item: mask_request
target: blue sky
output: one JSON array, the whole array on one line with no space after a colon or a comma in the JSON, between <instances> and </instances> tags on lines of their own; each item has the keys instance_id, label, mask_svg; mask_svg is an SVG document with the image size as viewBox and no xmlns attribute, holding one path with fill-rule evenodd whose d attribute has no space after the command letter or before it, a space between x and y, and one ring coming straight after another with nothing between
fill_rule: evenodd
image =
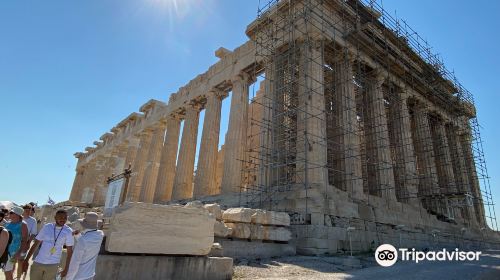
<instances>
[{"instance_id":1,"label":"blue sky","mask_svg":"<svg viewBox=\"0 0 500 280\"><path fill-rule=\"evenodd\" d=\"M37 201L44 204L49 194L56 202L67 199L73 180L76 160L72 155L90 145L118 122L152 98L167 102L170 94L217 61L214 51L221 46L232 49L246 41L245 28L256 16L259 1L255 0L176 0L99 0L73 1L53 0L49 1L0 1L0 108L3 115L0 125L0 200L12 200L16 202ZM475 95L485 152L496 203L500 201L500 192L498 188L500 169L500 150L494 144L499 138L497 109L500 105L499 60L498 52L500 21L497 13L500 9L500 1L459 1L439 0L406 1L386 0L382 2L387 11L397 10L397 16L403 18L430 43L434 51L441 54L447 67L454 70L457 78ZM227 115L229 102L225 101L223 115ZM223 118L222 129L227 128L227 119Z\"/></svg>"}]
</instances>

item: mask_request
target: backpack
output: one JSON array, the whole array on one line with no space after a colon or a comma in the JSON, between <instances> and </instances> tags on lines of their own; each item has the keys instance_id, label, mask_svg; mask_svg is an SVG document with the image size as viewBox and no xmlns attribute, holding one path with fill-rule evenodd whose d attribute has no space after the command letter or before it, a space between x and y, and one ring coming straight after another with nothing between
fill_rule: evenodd
<instances>
[{"instance_id":1,"label":"backpack","mask_svg":"<svg viewBox=\"0 0 500 280\"><path fill-rule=\"evenodd\" d=\"M7 230L7 232L9 236L7 245L4 252L3 253L0 257L0 267L2 267L3 268L7 262L9 257L8 250L8 248L11 243L13 238L11 233ZM2 232L5 228L0 226L0 232Z\"/></svg>"}]
</instances>

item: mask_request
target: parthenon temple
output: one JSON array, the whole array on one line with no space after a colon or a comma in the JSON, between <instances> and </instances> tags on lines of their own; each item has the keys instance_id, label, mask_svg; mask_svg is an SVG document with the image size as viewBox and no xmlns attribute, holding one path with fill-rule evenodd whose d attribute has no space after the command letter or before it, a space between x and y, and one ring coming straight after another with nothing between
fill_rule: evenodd
<instances>
[{"instance_id":1,"label":"parthenon temple","mask_svg":"<svg viewBox=\"0 0 500 280\"><path fill-rule=\"evenodd\" d=\"M455 234L464 228L478 235L483 228L497 227L494 214L488 212L491 196L479 137L475 106L471 95L430 51L424 40L406 25L388 15L372 1L340 0L322 1L318 0L280 1L274 0L259 8L258 17L245 29L249 40L232 51L222 47L214 52L219 61L170 95L168 101L150 100L117 124L84 151L74 154L78 161L70 200L104 205L108 185L106 178L123 172L130 165L132 173L125 196L126 201L166 204L193 200L216 201L222 205L252 207L286 212L290 214L298 250L307 253L329 252L333 250L328 240L345 238L322 229L349 226L365 232L358 246L368 246L371 234L380 233L381 228L403 225L416 235L434 229ZM228 129L221 149L219 141L221 121L228 118ZM227 98L231 102L228 117L222 114L222 101ZM197 142L199 125L201 128L201 142ZM200 124L200 114L204 109L204 121Z\"/></svg>"}]
</instances>

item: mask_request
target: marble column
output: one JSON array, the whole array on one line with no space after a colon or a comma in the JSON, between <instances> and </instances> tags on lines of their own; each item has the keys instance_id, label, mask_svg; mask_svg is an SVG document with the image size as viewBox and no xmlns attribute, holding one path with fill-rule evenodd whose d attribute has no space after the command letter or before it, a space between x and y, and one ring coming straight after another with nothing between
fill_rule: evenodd
<instances>
[{"instance_id":1,"label":"marble column","mask_svg":"<svg viewBox=\"0 0 500 280\"><path fill-rule=\"evenodd\" d=\"M166 122L160 121L153 130L153 133L145 167L145 171L142 183L140 201L148 203L153 203L159 169L161 153L165 134Z\"/></svg>"},{"instance_id":2,"label":"marble column","mask_svg":"<svg viewBox=\"0 0 500 280\"><path fill-rule=\"evenodd\" d=\"M94 188L92 184L95 178L95 164L96 160L94 159L95 160L90 160L85 166L85 170L84 175L82 181L82 185L81 192L76 195L78 195L77 200L78 201L82 202L91 203L93 199L93 195ZM93 194L89 198L89 193Z\"/></svg>"},{"instance_id":3,"label":"marble column","mask_svg":"<svg viewBox=\"0 0 500 280\"><path fill-rule=\"evenodd\" d=\"M140 142L138 138L134 136L131 136L131 139L128 140L128 144L127 151L125 158L125 163L124 168L127 168L133 164L136 157Z\"/></svg>"},{"instance_id":4,"label":"marble column","mask_svg":"<svg viewBox=\"0 0 500 280\"><path fill-rule=\"evenodd\" d=\"M115 146L112 151L110 156L108 168L106 173L109 174L108 176L119 174L123 171L124 160L126 160L122 156L124 152L124 148L120 145Z\"/></svg>"},{"instance_id":5,"label":"marble column","mask_svg":"<svg viewBox=\"0 0 500 280\"><path fill-rule=\"evenodd\" d=\"M353 68L354 60L349 54L337 61L334 66L335 76L335 94L334 107L336 122L334 131L336 136L334 140L336 144L335 150L336 158L334 168L339 171L334 176L334 183L341 189L347 191L355 200L364 200L365 196L363 190L362 165L360 151L360 138L358 133L359 129L356 106L356 95L355 86L353 82L354 73Z\"/></svg>"},{"instance_id":6,"label":"marble column","mask_svg":"<svg viewBox=\"0 0 500 280\"><path fill-rule=\"evenodd\" d=\"M248 88L252 81L251 76L245 73L242 73L232 78L232 92L230 112L229 123L225 141L225 151L224 164L221 193L239 192L241 183L242 169L246 144L247 125L248 113L248 99L249 95Z\"/></svg>"},{"instance_id":7,"label":"marble column","mask_svg":"<svg viewBox=\"0 0 500 280\"><path fill-rule=\"evenodd\" d=\"M437 119L434 123L435 147L436 158L438 174L438 178L440 185L441 189L441 193L453 194L457 192L455 178L450 150L444 122L442 119Z\"/></svg>"},{"instance_id":8,"label":"marble column","mask_svg":"<svg viewBox=\"0 0 500 280\"><path fill-rule=\"evenodd\" d=\"M94 187L94 192L93 199L92 203L99 206L104 205L107 187L107 178L110 174L109 170L110 161L110 157L104 156L99 156L96 163L94 170L95 170L94 178L92 186Z\"/></svg>"},{"instance_id":9,"label":"marble column","mask_svg":"<svg viewBox=\"0 0 500 280\"><path fill-rule=\"evenodd\" d=\"M79 201L81 197L84 176L85 172L85 168L83 167L77 167L76 172L76 174L72 189L70 195L69 200L72 201Z\"/></svg>"},{"instance_id":10,"label":"marble column","mask_svg":"<svg viewBox=\"0 0 500 280\"><path fill-rule=\"evenodd\" d=\"M468 172L466 166L465 158L460 141L460 127L450 124L447 128L447 134L451 155L453 170L455 176L455 180L457 191L461 194L465 202L467 202L467 198L466 195L472 193L470 187L468 179ZM462 216L470 223L474 223L476 220L475 215L474 208L467 205L464 205L462 212Z\"/></svg>"},{"instance_id":11,"label":"marble column","mask_svg":"<svg viewBox=\"0 0 500 280\"><path fill-rule=\"evenodd\" d=\"M163 148L162 147L159 171L156 186L154 202L156 203L169 201L171 199L174 182L178 147L179 143L180 121L179 117L175 115L168 116L167 122L166 135Z\"/></svg>"},{"instance_id":12,"label":"marble column","mask_svg":"<svg viewBox=\"0 0 500 280\"><path fill-rule=\"evenodd\" d=\"M118 159L118 165L117 165L115 170L115 174L119 174L123 172L124 172L125 169L128 168L127 159L128 154L130 145L129 140L125 140L123 144L118 147L118 155L117 153Z\"/></svg>"},{"instance_id":13,"label":"marble column","mask_svg":"<svg viewBox=\"0 0 500 280\"><path fill-rule=\"evenodd\" d=\"M271 159L272 137L272 121L273 119L272 114L273 110L272 105L272 100L275 93L274 88L274 84L276 76L275 67L275 61L270 61L265 69L264 91L262 98L262 123L260 128L261 142L261 146L259 153L260 164L257 173L257 184L259 188L263 188L265 186L270 186L270 180L269 176L270 172L269 163Z\"/></svg>"},{"instance_id":14,"label":"marble column","mask_svg":"<svg viewBox=\"0 0 500 280\"><path fill-rule=\"evenodd\" d=\"M139 135L140 141L139 146L134 161L132 165L132 175L129 182L128 189L128 193L126 197L127 201L137 202L139 200L141 191L141 186L144 175L145 165L149 151L150 144L152 139L152 132L149 130L145 130Z\"/></svg>"},{"instance_id":15,"label":"marble column","mask_svg":"<svg viewBox=\"0 0 500 280\"><path fill-rule=\"evenodd\" d=\"M301 49L301 56L299 64L298 102L297 119L297 135L296 148L297 152L296 161L296 184L306 184L305 188L315 188L323 192L328 184L327 162L326 117L325 108L323 58L321 51L321 43L317 42L313 45L303 45Z\"/></svg>"},{"instance_id":16,"label":"marble column","mask_svg":"<svg viewBox=\"0 0 500 280\"><path fill-rule=\"evenodd\" d=\"M389 110L390 120L392 128L391 134L391 141L394 148L394 155L395 162L394 169L396 189L398 196L398 200L404 202L408 203L417 207L421 204L418 198L418 179L415 152L412 140L411 121L408 106L406 93L394 89L391 94Z\"/></svg>"},{"instance_id":17,"label":"marble column","mask_svg":"<svg viewBox=\"0 0 500 280\"><path fill-rule=\"evenodd\" d=\"M476 170L474 154L472 148L472 135L470 126L468 122L464 120L463 124L464 128L462 128L460 137L460 141L464 155L466 166L468 178L468 182L473 196L474 211L476 215L477 222L480 227L485 227L486 223L485 212L483 198L480 188L479 178Z\"/></svg>"},{"instance_id":18,"label":"marble column","mask_svg":"<svg viewBox=\"0 0 500 280\"><path fill-rule=\"evenodd\" d=\"M173 189L172 200L187 199L192 197L193 191L193 180L194 166L196 151L197 137L199 118L199 112L200 108L198 104L191 104L186 107L186 112L180 148Z\"/></svg>"},{"instance_id":19,"label":"marble column","mask_svg":"<svg viewBox=\"0 0 500 280\"><path fill-rule=\"evenodd\" d=\"M198 198L204 196L217 194L221 191L215 187L216 173L216 167L218 150L221 115L221 107L223 95L225 93L215 90L208 93L201 142L193 193L193 198Z\"/></svg>"},{"instance_id":20,"label":"marble column","mask_svg":"<svg viewBox=\"0 0 500 280\"><path fill-rule=\"evenodd\" d=\"M435 157L433 145L433 141L430 127L428 111L423 104L418 103L413 107L414 111L414 144L417 157L419 178L419 196L424 197L427 209L437 211L440 206L435 203L437 202L429 197L431 196L440 194L437 172L435 161Z\"/></svg>"},{"instance_id":21,"label":"marble column","mask_svg":"<svg viewBox=\"0 0 500 280\"><path fill-rule=\"evenodd\" d=\"M364 101L364 111L366 151L368 160L367 169L369 191L371 195L376 195L396 201L394 175L389 141L388 124L385 106L384 94L382 86L385 78L377 70L373 70L373 73L367 77L365 84Z\"/></svg>"}]
</instances>

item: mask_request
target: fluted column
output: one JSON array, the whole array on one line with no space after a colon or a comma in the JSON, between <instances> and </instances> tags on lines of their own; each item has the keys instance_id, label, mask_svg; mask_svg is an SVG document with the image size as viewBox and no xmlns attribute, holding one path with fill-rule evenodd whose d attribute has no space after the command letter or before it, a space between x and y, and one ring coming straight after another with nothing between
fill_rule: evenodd
<instances>
[{"instance_id":1,"label":"fluted column","mask_svg":"<svg viewBox=\"0 0 500 280\"><path fill-rule=\"evenodd\" d=\"M79 201L81 197L84 175L84 167L78 167L76 170L75 180L74 181L70 195L69 200L72 201Z\"/></svg>"},{"instance_id":2,"label":"fluted column","mask_svg":"<svg viewBox=\"0 0 500 280\"><path fill-rule=\"evenodd\" d=\"M441 194L449 194L447 195L455 194L457 191L451 156L444 120L440 118L435 118L433 123L434 145L436 164L438 175L438 179ZM450 204L454 199L448 195L446 200L442 201L442 206L449 215L459 221L463 221L461 213L457 207L452 207Z\"/></svg>"},{"instance_id":3,"label":"fluted column","mask_svg":"<svg viewBox=\"0 0 500 280\"><path fill-rule=\"evenodd\" d=\"M481 228L486 226L486 222L484 205L482 193L481 193L479 180L476 169L474 155L472 148L472 135L470 127L468 121L464 121L464 125L465 127L461 130L460 141L464 155L466 166L468 178L469 185L473 196L474 210L476 216L477 222Z\"/></svg>"},{"instance_id":4,"label":"fluted column","mask_svg":"<svg viewBox=\"0 0 500 280\"><path fill-rule=\"evenodd\" d=\"M434 124L435 144L435 149L437 165L439 180L441 188L441 193L445 193L452 194L457 192L453 167L448 139L446 133L446 129L443 120L437 119Z\"/></svg>"},{"instance_id":5,"label":"fluted column","mask_svg":"<svg viewBox=\"0 0 500 280\"><path fill-rule=\"evenodd\" d=\"M121 144L116 147L116 150L113 155L114 155L115 159L115 166L112 173L116 175L121 173L125 170L124 169L128 167L126 164L126 158L128 151L128 141L125 141L125 143Z\"/></svg>"},{"instance_id":6,"label":"fluted column","mask_svg":"<svg viewBox=\"0 0 500 280\"><path fill-rule=\"evenodd\" d=\"M465 158L460 141L460 130L458 126L452 125L447 126L448 142L450 147L453 170L455 176L455 180L458 192L463 195L472 193L470 187L468 179L468 172L466 166ZM476 219L474 209L474 207L464 206L462 212L462 216L471 223L475 223Z\"/></svg>"},{"instance_id":7,"label":"fluted column","mask_svg":"<svg viewBox=\"0 0 500 280\"><path fill-rule=\"evenodd\" d=\"M354 74L353 67L354 60L349 54L335 64L335 93L334 108L336 121L335 128L335 139L336 145L334 149L336 154L335 167L338 171L334 176L334 182L336 186L350 193L351 197L360 200L365 198L363 190L362 165L360 151L360 138L358 133L359 127L357 118L356 103L356 94L353 79Z\"/></svg>"},{"instance_id":8,"label":"fluted column","mask_svg":"<svg viewBox=\"0 0 500 280\"><path fill-rule=\"evenodd\" d=\"M230 113L228 129L225 141L225 150L223 176L222 180L221 193L238 192L241 184L241 175L244 158L244 154L246 145L247 123L248 115L248 88L252 78L247 73L241 73L241 74L234 76L232 80L232 92Z\"/></svg>"},{"instance_id":9,"label":"fluted column","mask_svg":"<svg viewBox=\"0 0 500 280\"><path fill-rule=\"evenodd\" d=\"M140 201L149 203L153 203L160 162L161 152L163 145L164 140L166 123L160 121L154 129L145 167L145 171L142 183L142 187L141 192Z\"/></svg>"},{"instance_id":10,"label":"fluted column","mask_svg":"<svg viewBox=\"0 0 500 280\"><path fill-rule=\"evenodd\" d=\"M436 167L435 162L435 156L433 146L433 141L429 121L428 111L423 104L417 103L414 107L414 128L415 132L414 139L414 144L418 162L419 184L419 196L426 197L426 207L435 211L437 211L440 206L435 203L435 201L428 196L440 194Z\"/></svg>"},{"instance_id":11,"label":"fluted column","mask_svg":"<svg viewBox=\"0 0 500 280\"><path fill-rule=\"evenodd\" d=\"M402 92L395 91L391 93L389 112L392 129L390 134L394 150L395 165L394 167L395 181L398 199L401 201L406 202L415 206L419 206L420 202L418 198L418 179L415 152L412 138L411 123L406 94Z\"/></svg>"},{"instance_id":12,"label":"fluted column","mask_svg":"<svg viewBox=\"0 0 500 280\"><path fill-rule=\"evenodd\" d=\"M269 175L271 171L269 165L271 154L272 141L271 132L273 116L272 115L272 100L275 93L274 88L274 83L277 75L275 71L275 62L271 61L266 66L265 70L264 91L262 98L262 115L260 131L261 139L261 147L259 151L259 156L260 164L257 173L257 183L259 187L268 186L270 181Z\"/></svg>"},{"instance_id":13,"label":"fluted column","mask_svg":"<svg viewBox=\"0 0 500 280\"><path fill-rule=\"evenodd\" d=\"M93 194L94 188L92 184L95 178L95 164L96 160L95 159L88 162L85 166L85 170L84 175L82 181L82 185L81 192L78 194L77 201L89 203L92 202L93 198ZM88 193L92 193L92 197L88 197Z\"/></svg>"},{"instance_id":14,"label":"fluted column","mask_svg":"<svg viewBox=\"0 0 500 280\"><path fill-rule=\"evenodd\" d=\"M384 81L384 77L378 71L374 70L374 73L366 79L364 99L365 115L365 130L366 152L369 159L367 167L369 188L371 194L378 195L396 201L394 175L389 143L388 123L386 114L384 97L382 85Z\"/></svg>"},{"instance_id":15,"label":"fluted column","mask_svg":"<svg viewBox=\"0 0 500 280\"><path fill-rule=\"evenodd\" d=\"M193 178L195 157L199 117L199 105L195 104L187 105L179 154L174 183L174 187L172 196L172 200L184 199L191 198L193 193Z\"/></svg>"},{"instance_id":16,"label":"fluted column","mask_svg":"<svg viewBox=\"0 0 500 280\"><path fill-rule=\"evenodd\" d=\"M127 151L125 158L125 163L124 167L127 168L133 164L136 157L137 153L140 143L139 139L134 136L132 136L131 139L128 140L128 144Z\"/></svg>"},{"instance_id":17,"label":"fluted column","mask_svg":"<svg viewBox=\"0 0 500 280\"><path fill-rule=\"evenodd\" d=\"M142 180L143 180L145 168L145 165L149 151L149 147L152 139L152 132L149 130L144 130L140 135L140 141L136 156L132 165L132 176L129 182L128 188L127 201L138 201L140 197Z\"/></svg>"},{"instance_id":18,"label":"fluted column","mask_svg":"<svg viewBox=\"0 0 500 280\"><path fill-rule=\"evenodd\" d=\"M316 42L317 44L311 46L306 44L302 45L299 72L297 123L296 164L297 183L307 183L306 188L315 187L323 191L328 183L327 166L326 118L325 109L323 59L320 47L322 43Z\"/></svg>"},{"instance_id":19,"label":"fluted column","mask_svg":"<svg viewBox=\"0 0 500 280\"><path fill-rule=\"evenodd\" d=\"M221 191L215 187L217 157L219 140L221 113L221 108L223 93L218 91L213 91L208 93L201 141L199 156L193 194L193 198L216 194Z\"/></svg>"},{"instance_id":20,"label":"fluted column","mask_svg":"<svg viewBox=\"0 0 500 280\"><path fill-rule=\"evenodd\" d=\"M167 130L163 148L162 148L159 171L156 186L154 202L163 202L171 200L176 168L176 163L179 140L180 124L180 118L175 115L170 115L167 120Z\"/></svg>"},{"instance_id":21,"label":"fluted column","mask_svg":"<svg viewBox=\"0 0 500 280\"><path fill-rule=\"evenodd\" d=\"M94 192L93 199L93 204L98 205L104 205L105 198L107 191L107 184L106 180L110 173L109 164L110 166L110 157L100 156L97 160L95 167L95 178L93 181Z\"/></svg>"}]
</instances>

